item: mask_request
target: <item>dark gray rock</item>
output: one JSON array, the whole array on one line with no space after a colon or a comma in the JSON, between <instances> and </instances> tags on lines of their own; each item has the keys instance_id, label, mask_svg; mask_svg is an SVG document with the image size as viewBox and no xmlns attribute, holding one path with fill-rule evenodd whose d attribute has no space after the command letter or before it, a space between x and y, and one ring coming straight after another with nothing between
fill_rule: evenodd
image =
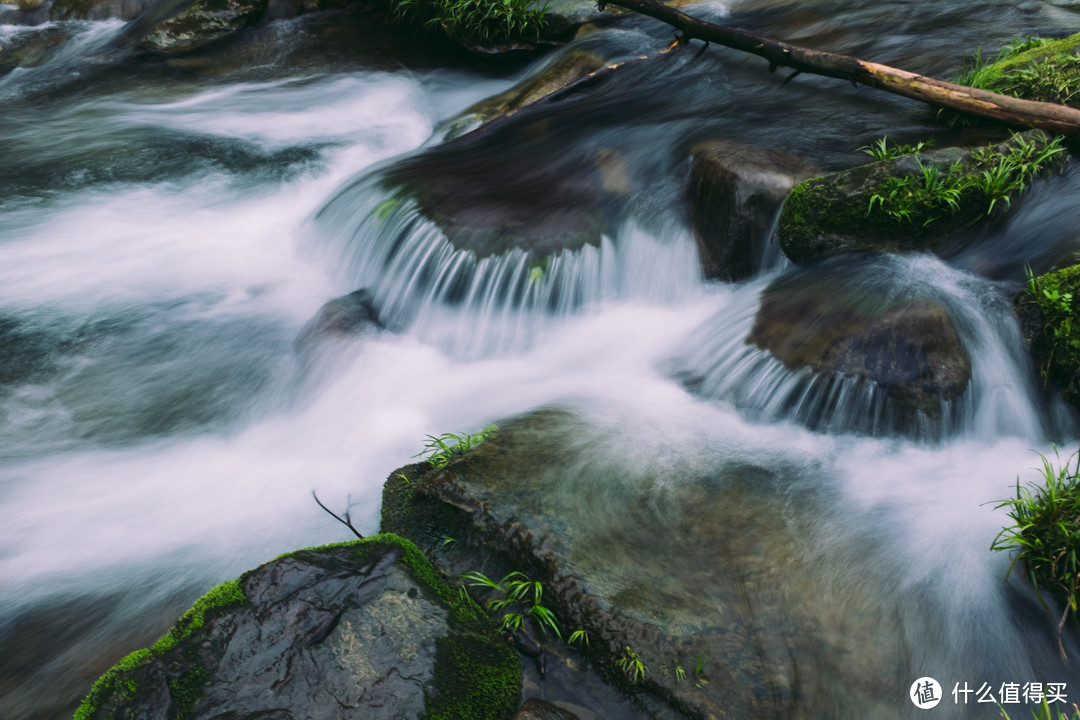
<instances>
[{"instance_id":1,"label":"dark gray rock","mask_svg":"<svg viewBox=\"0 0 1080 720\"><path fill-rule=\"evenodd\" d=\"M335 337L346 337L360 334L367 330L385 328L373 303L371 295L367 290L362 289L329 301L323 305L312 319L306 324L297 337L297 346L301 347L320 340Z\"/></svg>"},{"instance_id":2,"label":"dark gray rock","mask_svg":"<svg viewBox=\"0 0 1080 720\"><path fill-rule=\"evenodd\" d=\"M692 224L697 238L703 273L709 278L736 280L748 277L758 270L763 248L785 197L799 182L816 174L816 170L796 156L766 148L744 146L730 141L714 140L698 144L691 149L692 163L689 191Z\"/></svg>"},{"instance_id":3,"label":"dark gray rock","mask_svg":"<svg viewBox=\"0 0 1080 720\"><path fill-rule=\"evenodd\" d=\"M516 707L520 691L520 662L501 640L483 630L488 623L467 606L455 604L454 595L415 548L399 538L380 536L353 543L291 554L260 567L203 599L152 649L130 657L98 682L80 710L80 718L139 717L235 718L333 720L356 717L371 720L420 718L441 700L460 708L471 708L480 700L490 709L475 709L475 717L504 718ZM482 688L469 687L474 662L492 669Z\"/></svg>"},{"instance_id":4,"label":"dark gray rock","mask_svg":"<svg viewBox=\"0 0 1080 720\"><path fill-rule=\"evenodd\" d=\"M267 0L196 0L191 3L183 2L175 4L175 14L154 24L138 44L141 49L159 52L175 53L192 50L229 36L241 29L254 26L267 11Z\"/></svg>"},{"instance_id":5,"label":"dark gray rock","mask_svg":"<svg viewBox=\"0 0 1080 720\"><path fill-rule=\"evenodd\" d=\"M933 299L875 294L860 285L845 281L842 272L797 273L779 279L763 292L760 306L747 342L769 351L792 372L807 366L819 375L856 377L874 382L903 409L933 416L940 414L942 403L958 398L966 390L971 374L971 362L945 308Z\"/></svg>"}]
</instances>

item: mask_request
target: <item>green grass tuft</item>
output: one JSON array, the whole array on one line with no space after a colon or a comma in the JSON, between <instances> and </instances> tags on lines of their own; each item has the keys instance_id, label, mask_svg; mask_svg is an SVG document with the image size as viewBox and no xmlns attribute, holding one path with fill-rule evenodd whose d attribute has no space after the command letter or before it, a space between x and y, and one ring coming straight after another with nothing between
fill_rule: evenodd
<instances>
[{"instance_id":1,"label":"green grass tuft","mask_svg":"<svg viewBox=\"0 0 1080 720\"><path fill-rule=\"evenodd\" d=\"M439 436L427 435L428 441L421 452L413 457L423 457L434 469L444 467L452 458L459 456L488 439L493 434L499 429L495 424L490 424L474 434L463 433L459 434L447 433Z\"/></svg>"},{"instance_id":2,"label":"green grass tuft","mask_svg":"<svg viewBox=\"0 0 1080 720\"><path fill-rule=\"evenodd\" d=\"M1007 508L1014 524L1003 529L992 543L991 550L1015 552L1008 572L1020 564L1025 568L1040 601L1045 605L1044 592L1065 605L1058 627L1059 635L1070 613L1077 610L1080 581L1080 485L1076 472L1070 472L1067 460L1059 469L1045 456L1041 455L1043 481L1022 487L1017 480L1015 498L1003 500L996 507Z\"/></svg>"}]
</instances>

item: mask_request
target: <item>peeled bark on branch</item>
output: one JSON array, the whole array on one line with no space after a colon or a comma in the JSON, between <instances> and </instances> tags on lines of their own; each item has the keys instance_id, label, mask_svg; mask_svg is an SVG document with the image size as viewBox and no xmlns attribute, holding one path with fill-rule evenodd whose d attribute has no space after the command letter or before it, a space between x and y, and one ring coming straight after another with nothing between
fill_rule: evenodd
<instances>
[{"instance_id":1,"label":"peeled bark on branch","mask_svg":"<svg viewBox=\"0 0 1080 720\"><path fill-rule=\"evenodd\" d=\"M749 32L696 19L653 0L606 0L606 4L627 8L662 21L680 30L684 40L699 39L757 55L769 61L771 70L787 66L797 71L843 79L877 88L936 106L1009 124L1033 127L1073 138L1080 138L1080 111L1063 105L1021 99L952 83L840 54L812 50L757 35Z\"/></svg>"}]
</instances>

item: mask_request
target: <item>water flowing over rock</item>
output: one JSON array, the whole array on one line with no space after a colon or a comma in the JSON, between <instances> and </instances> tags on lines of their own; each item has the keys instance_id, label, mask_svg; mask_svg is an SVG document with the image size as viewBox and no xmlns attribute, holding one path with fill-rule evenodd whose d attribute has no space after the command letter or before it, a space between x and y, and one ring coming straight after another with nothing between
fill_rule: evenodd
<instances>
[{"instance_id":1,"label":"water flowing over rock","mask_svg":"<svg viewBox=\"0 0 1080 720\"><path fill-rule=\"evenodd\" d=\"M97 683L80 710L82 718L130 717L255 718L328 720L355 716L373 720L415 718L438 709L447 717L502 718L516 707L520 690L520 663L505 643L484 631L485 621L459 602L415 548L397 538L381 536L339 546L292 553L244 575L237 585L216 594L227 600L201 601L151 650L131 656Z\"/></svg>"},{"instance_id":2,"label":"water flowing over rock","mask_svg":"<svg viewBox=\"0 0 1080 720\"><path fill-rule=\"evenodd\" d=\"M715 140L700 143L691 149L693 160L689 191L691 216L706 277L733 280L745 279L759 269L762 252L784 198L795 185L817 172L796 156L770 149L739 145L729 141Z\"/></svg>"},{"instance_id":3,"label":"water flowing over rock","mask_svg":"<svg viewBox=\"0 0 1080 720\"><path fill-rule=\"evenodd\" d=\"M898 623L911 599L888 568L878 566L876 540L864 545L846 529L816 537L809 527L832 512L827 468L820 469L822 481L796 482L783 463L743 463L684 457L677 461L644 459L651 451L635 448L618 422L594 424L574 411L547 409L504 423L493 438L439 470L411 465L392 475L384 489L383 528L408 535L453 573L482 565L491 574L510 567L544 583L543 604L557 613L565 636L577 628L589 633L580 650L605 677L630 691L655 717L822 718L831 717L896 718L896 705L887 698L906 693L914 666L908 652L912 639L940 621L927 604L922 629ZM440 546L445 535L457 539L451 550ZM977 672L993 673L994 658Z\"/></svg>"},{"instance_id":4,"label":"water flowing over rock","mask_svg":"<svg viewBox=\"0 0 1080 720\"><path fill-rule=\"evenodd\" d=\"M781 278L766 289L747 342L769 351L793 372L805 367L820 375L856 378L872 382L894 400L904 413L940 414L942 405L963 395L971 375L971 362L945 309L934 301L922 299L872 298L848 292L829 278L797 276Z\"/></svg>"}]
</instances>

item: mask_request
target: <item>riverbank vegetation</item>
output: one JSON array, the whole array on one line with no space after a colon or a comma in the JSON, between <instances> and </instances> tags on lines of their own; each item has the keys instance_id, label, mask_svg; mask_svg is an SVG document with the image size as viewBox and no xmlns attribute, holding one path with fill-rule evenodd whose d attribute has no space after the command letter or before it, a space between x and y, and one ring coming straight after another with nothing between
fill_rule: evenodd
<instances>
[{"instance_id":1,"label":"riverbank vegetation","mask_svg":"<svg viewBox=\"0 0 1080 720\"><path fill-rule=\"evenodd\" d=\"M1044 608L1056 603L1063 607L1058 626L1059 636L1072 612L1075 623L1080 584L1080 465L1071 471L1068 460L1058 466L1045 456L1040 455L1042 463L1042 482L1023 486L1016 484L1016 497L1001 501L996 507L1007 509L1014 524L1007 527L996 537L991 546L994 551L1014 552L1010 573L1018 564L1022 566Z\"/></svg>"}]
</instances>

